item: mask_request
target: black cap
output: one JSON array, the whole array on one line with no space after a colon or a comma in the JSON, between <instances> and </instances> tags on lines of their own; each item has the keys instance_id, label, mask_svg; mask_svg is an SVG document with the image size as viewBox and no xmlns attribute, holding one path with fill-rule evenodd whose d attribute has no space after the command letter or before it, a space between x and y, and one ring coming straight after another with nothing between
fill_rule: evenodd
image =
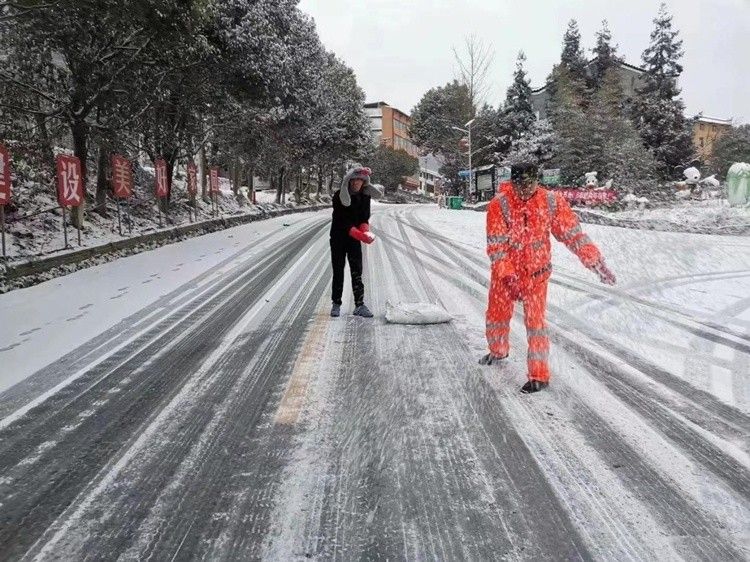
<instances>
[{"instance_id":1,"label":"black cap","mask_svg":"<svg viewBox=\"0 0 750 562\"><path fill-rule=\"evenodd\" d=\"M522 183L538 179L538 166L532 163L521 163L512 165L511 170L511 181L515 183Z\"/></svg>"}]
</instances>

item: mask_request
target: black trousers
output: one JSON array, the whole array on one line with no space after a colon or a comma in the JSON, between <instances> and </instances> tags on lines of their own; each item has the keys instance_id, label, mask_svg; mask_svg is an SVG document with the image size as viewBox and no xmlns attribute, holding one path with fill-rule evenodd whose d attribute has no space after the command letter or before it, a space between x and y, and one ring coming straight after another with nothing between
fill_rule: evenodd
<instances>
[{"instance_id":1,"label":"black trousers","mask_svg":"<svg viewBox=\"0 0 750 562\"><path fill-rule=\"evenodd\" d=\"M351 237L347 234L339 237L331 237L330 241L333 272L332 295L332 303L341 304L343 291L345 262L348 259L351 276L355 305L358 306L364 303L364 285L362 279L362 252L361 243Z\"/></svg>"}]
</instances>

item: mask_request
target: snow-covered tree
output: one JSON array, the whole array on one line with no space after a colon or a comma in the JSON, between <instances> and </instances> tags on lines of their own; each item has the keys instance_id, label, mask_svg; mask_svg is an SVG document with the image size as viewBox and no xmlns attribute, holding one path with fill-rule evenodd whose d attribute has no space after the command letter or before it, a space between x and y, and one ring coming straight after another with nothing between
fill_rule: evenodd
<instances>
[{"instance_id":1,"label":"snow-covered tree","mask_svg":"<svg viewBox=\"0 0 750 562\"><path fill-rule=\"evenodd\" d=\"M518 163L529 162L534 163L541 167L549 164L556 153L559 143L559 139L548 120L542 119L534 122L526 133L514 140L508 153L499 160L500 164L504 166L511 166Z\"/></svg>"},{"instance_id":2,"label":"snow-covered tree","mask_svg":"<svg viewBox=\"0 0 750 562\"><path fill-rule=\"evenodd\" d=\"M506 93L506 98L499 116L501 118L498 143L495 151L501 153L507 152L514 141L526 134L536 119L531 100L531 87L524 66L526 58L522 50L518 55L512 82Z\"/></svg>"},{"instance_id":3,"label":"snow-covered tree","mask_svg":"<svg viewBox=\"0 0 750 562\"><path fill-rule=\"evenodd\" d=\"M398 187L404 177L415 176L419 171L419 160L411 156L405 151L401 149L396 150L382 145L375 149L371 157L364 161L365 165L369 166L373 171L373 181L382 184L387 191Z\"/></svg>"},{"instance_id":4,"label":"snow-covered tree","mask_svg":"<svg viewBox=\"0 0 750 562\"><path fill-rule=\"evenodd\" d=\"M592 170L594 153L591 147L591 122L583 107L582 97L583 93L581 81L573 77L567 68L561 66L555 70L556 78L556 86L550 100L549 113L552 126L559 139L554 161L555 166L561 168L562 182L575 184L582 178L584 173Z\"/></svg>"},{"instance_id":5,"label":"snow-covered tree","mask_svg":"<svg viewBox=\"0 0 750 562\"><path fill-rule=\"evenodd\" d=\"M556 110L555 104L562 99L558 94L558 87L561 80L566 91L563 97L572 98L582 108L587 105L589 97L587 84L588 78L586 69L587 63L581 44L581 39L576 20L570 20L564 36L560 62L554 66L550 75L548 76L546 86L548 94L547 111L551 116Z\"/></svg>"},{"instance_id":6,"label":"snow-covered tree","mask_svg":"<svg viewBox=\"0 0 750 562\"><path fill-rule=\"evenodd\" d=\"M463 128L464 124L472 118L473 108L469 90L466 85L453 81L444 86L431 89L426 92L412 111L411 135L416 144L424 150L439 154L443 159L444 165L440 172L453 181L458 182L457 171L466 167L468 161L458 145L465 134L452 128L455 126Z\"/></svg>"},{"instance_id":7,"label":"snow-covered tree","mask_svg":"<svg viewBox=\"0 0 750 562\"><path fill-rule=\"evenodd\" d=\"M714 143L712 157L709 161L712 168L720 177L725 178L729 168L733 163L740 162L750 163L750 125L746 124L740 126L734 127L728 132L717 139Z\"/></svg>"},{"instance_id":8,"label":"snow-covered tree","mask_svg":"<svg viewBox=\"0 0 750 562\"><path fill-rule=\"evenodd\" d=\"M672 17L667 11L666 6L662 4L654 23L649 45L643 53L642 59L645 70L644 85L639 91L633 107L636 126L646 146L652 150L659 165L659 171L663 177L668 177L676 167L689 161L693 153L691 124L684 116L685 106L679 97L680 91L677 83L683 67L678 63L683 54L682 41L678 39L679 32L672 29Z\"/></svg>"},{"instance_id":9,"label":"snow-covered tree","mask_svg":"<svg viewBox=\"0 0 750 562\"><path fill-rule=\"evenodd\" d=\"M571 19L568 24L563 40L563 47L561 55L560 65L566 68L569 72L572 78L586 81L586 69L587 61L581 43L581 37L576 19Z\"/></svg>"},{"instance_id":10,"label":"snow-covered tree","mask_svg":"<svg viewBox=\"0 0 750 562\"><path fill-rule=\"evenodd\" d=\"M602 28L596 33L596 44L592 51L595 59L591 62L589 81L590 85L595 89L600 88L604 80L605 75L609 69L618 67L622 60L617 53L617 45L612 43L612 39L607 20L602 20Z\"/></svg>"},{"instance_id":11,"label":"snow-covered tree","mask_svg":"<svg viewBox=\"0 0 750 562\"><path fill-rule=\"evenodd\" d=\"M613 179L613 187L619 191L626 192L653 197L658 195L655 191L658 187L656 176L657 164L650 150L644 146L636 129L629 121L625 120L621 137L614 139L609 139L604 147L607 157L607 175L604 177Z\"/></svg>"}]
</instances>

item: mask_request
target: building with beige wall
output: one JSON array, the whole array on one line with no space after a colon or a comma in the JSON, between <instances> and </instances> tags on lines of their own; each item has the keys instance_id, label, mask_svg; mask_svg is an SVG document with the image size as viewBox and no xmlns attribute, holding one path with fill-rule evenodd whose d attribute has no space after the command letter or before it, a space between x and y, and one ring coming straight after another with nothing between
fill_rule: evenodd
<instances>
[{"instance_id":1,"label":"building with beige wall","mask_svg":"<svg viewBox=\"0 0 750 562\"><path fill-rule=\"evenodd\" d=\"M732 128L732 119L726 119L728 120L699 116L695 120L693 127L693 142L696 152L701 160L708 160L712 155L715 142Z\"/></svg>"},{"instance_id":2,"label":"building with beige wall","mask_svg":"<svg viewBox=\"0 0 750 562\"><path fill-rule=\"evenodd\" d=\"M391 148L404 150L413 157L419 157L418 150L411 138L409 130L411 119L409 115L381 101L365 104L364 109L370 120L371 131L374 143L383 145Z\"/></svg>"}]
</instances>

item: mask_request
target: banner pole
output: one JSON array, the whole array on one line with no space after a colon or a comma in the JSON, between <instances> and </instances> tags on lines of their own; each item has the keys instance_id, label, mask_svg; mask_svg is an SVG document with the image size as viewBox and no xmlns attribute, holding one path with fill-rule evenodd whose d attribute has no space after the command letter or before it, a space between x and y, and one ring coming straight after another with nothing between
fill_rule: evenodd
<instances>
[{"instance_id":1,"label":"banner pole","mask_svg":"<svg viewBox=\"0 0 750 562\"><path fill-rule=\"evenodd\" d=\"M2 254L4 259L6 256L5 229L5 223L4 212L5 206L0 204L0 229L2 233Z\"/></svg>"},{"instance_id":2,"label":"banner pole","mask_svg":"<svg viewBox=\"0 0 750 562\"><path fill-rule=\"evenodd\" d=\"M64 242L64 249L68 248L67 228L66 213L66 207L62 206L63 220Z\"/></svg>"}]
</instances>

